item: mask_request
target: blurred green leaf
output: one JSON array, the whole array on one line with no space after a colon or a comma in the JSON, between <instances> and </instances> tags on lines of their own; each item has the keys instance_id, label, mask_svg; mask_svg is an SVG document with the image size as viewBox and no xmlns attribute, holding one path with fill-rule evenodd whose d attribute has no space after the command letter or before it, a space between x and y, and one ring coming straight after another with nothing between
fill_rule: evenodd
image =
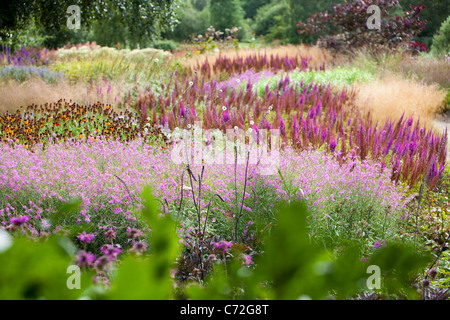
<instances>
[{"instance_id":1,"label":"blurred green leaf","mask_svg":"<svg viewBox=\"0 0 450 320\"><path fill-rule=\"evenodd\" d=\"M16 237L13 246L5 252L0 253L0 299L77 299L81 293L83 288L89 285L91 281L82 275L80 281L81 288L68 289L67 282L72 273L67 273L67 268L72 264L72 258L59 243L59 239L55 237L45 242L34 242L22 237Z\"/></svg>"}]
</instances>

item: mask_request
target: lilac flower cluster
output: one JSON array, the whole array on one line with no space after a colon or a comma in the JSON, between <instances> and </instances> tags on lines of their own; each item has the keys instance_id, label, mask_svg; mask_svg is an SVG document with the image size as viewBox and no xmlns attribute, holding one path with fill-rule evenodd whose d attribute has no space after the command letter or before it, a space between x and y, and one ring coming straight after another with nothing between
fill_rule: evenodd
<instances>
[{"instance_id":1,"label":"lilac flower cluster","mask_svg":"<svg viewBox=\"0 0 450 320\"><path fill-rule=\"evenodd\" d=\"M128 143L118 141L72 142L51 144L45 151L38 147L32 153L19 145L14 148L7 145L0 145L0 196L5 200L5 209L0 209L0 223L5 227L23 211L34 221L42 221L42 212L54 212L51 199L67 200L72 197L80 197L83 201L78 221L88 222L97 218L99 228L112 242L116 235L113 227L125 227L137 252L145 250L146 244L135 240L142 235L142 230L137 230L125 222L137 219L131 210L135 202L140 202L139 195L146 185L152 185L155 197L166 200L170 204L179 204L181 185L180 177L186 166L171 162L170 150L164 151L156 146L144 144L141 138ZM355 158L340 164L336 156L324 151L304 151L300 153L294 149L286 147L278 165L286 181L299 188L297 194L290 194L279 176L258 176L255 165L249 165L247 187L243 212L254 212L254 204L268 203L257 211L270 210L274 202L304 197L311 207L312 212L319 216L333 212L345 202L351 205L370 204L374 209L374 214L382 216L387 209L393 222L391 228L395 230L394 220L405 214L405 205L411 198L406 196L407 190L391 182L389 168L379 163L367 160L360 162ZM205 166L202 194L206 198L217 192L224 199L225 203L215 204L210 208L217 214L223 214L224 219L229 219L228 212L235 207L234 176L229 174L234 171L234 165ZM257 187L273 191L274 199L265 199L251 192ZM245 180L245 164L239 164L237 168L237 185L242 186ZM96 234L83 232L77 237L82 243L90 243ZM26 205L16 200L26 198L30 191L30 185L38 194ZM192 164L192 172L200 172L201 165ZM189 201L191 191L185 189L185 201ZM106 211L111 218L109 222L103 222ZM201 211L207 208L206 200L201 202ZM229 247L228 242L216 244L224 248ZM31 225L28 229L32 234L38 235ZM118 175L125 183L128 189L116 177ZM114 256L114 249L108 248L109 252Z\"/></svg>"},{"instance_id":2,"label":"lilac flower cluster","mask_svg":"<svg viewBox=\"0 0 450 320\"><path fill-rule=\"evenodd\" d=\"M32 77L38 77L47 82L48 83L53 83L64 76L62 72L51 72L48 68L44 67L26 66L18 66L12 65L14 66L6 66L0 68L0 79L5 80L15 80L19 82L23 82L28 79Z\"/></svg>"},{"instance_id":3,"label":"lilac flower cluster","mask_svg":"<svg viewBox=\"0 0 450 320\"><path fill-rule=\"evenodd\" d=\"M245 89L249 83L254 84L261 80L263 78L268 78L273 76L277 74L270 70L265 70L258 72L254 72L254 69L250 69L241 74L235 74L225 81L219 82L217 83L216 87L225 92L233 88L237 91L241 91L238 89ZM213 86L214 82L205 82L205 89L209 89Z\"/></svg>"},{"instance_id":4,"label":"lilac flower cluster","mask_svg":"<svg viewBox=\"0 0 450 320\"><path fill-rule=\"evenodd\" d=\"M95 235L96 234L88 234L84 231L77 236L77 237L80 241L84 243L88 243L90 242L94 239Z\"/></svg>"}]
</instances>

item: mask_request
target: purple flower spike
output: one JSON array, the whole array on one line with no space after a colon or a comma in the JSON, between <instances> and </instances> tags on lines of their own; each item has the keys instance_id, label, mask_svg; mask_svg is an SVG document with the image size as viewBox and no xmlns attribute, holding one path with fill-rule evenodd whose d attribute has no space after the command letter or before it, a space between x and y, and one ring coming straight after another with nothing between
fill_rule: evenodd
<instances>
[{"instance_id":1,"label":"purple flower spike","mask_svg":"<svg viewBox=\"0 0 450 320\"><path fill-rule=\"evenodd\" d=\"M225 110L222 114L222 120L225 124L226 123L231 119L229 114L227 110Z\"/></svg>"},{"instance_id":2,"label":"purple flower spike","mask_svg":"<svg viewBox=\"0 0 450 320\"><path fill-rule=\"evenodd\" d=\"M333 152L335 151L337 144L335 140L333 138L330 142L330 151Z\"/></svg>"}]
</instances>

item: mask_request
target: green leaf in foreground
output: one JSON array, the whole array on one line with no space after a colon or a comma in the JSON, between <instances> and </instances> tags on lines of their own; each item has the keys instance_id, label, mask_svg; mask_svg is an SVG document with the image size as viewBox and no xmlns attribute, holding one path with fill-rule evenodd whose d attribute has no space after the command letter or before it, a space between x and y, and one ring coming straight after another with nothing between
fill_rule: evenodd
<instances>
[{"instance_id":1,"label":"green leaf in foreground","mask_svg":"<svg viewBox=\"0 0 450 320\"><path fill-rule=\"evenodd\" d=\"M176 235L175 222L170 216L164 217L160 217L156 200L152 197L150 188L145 188L141 198L144 202L145 206L141 213L144 219L151 228L151 234L148 240L151 255L147 257L128 256L121 262L115 279L112 285L112 291L108 298L117 299L170 299L173 289L170 277L170 270L175 267L175 262L179 252L179 243Z\"/></svg>"}]
</instances>

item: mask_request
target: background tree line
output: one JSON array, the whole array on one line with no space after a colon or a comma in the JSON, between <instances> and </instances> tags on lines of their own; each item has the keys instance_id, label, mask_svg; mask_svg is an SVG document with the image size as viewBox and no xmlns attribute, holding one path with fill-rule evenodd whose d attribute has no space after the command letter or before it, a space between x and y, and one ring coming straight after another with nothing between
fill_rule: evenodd
<instances>
[{"instance_id":1,"label":"background tree line","mask_svg":"<svg viewBox=\"0 0 450 320\"><path fill-rule=\"evenodd\" d=\"M124 47L132 48L162 45L164 49L172 49L171 45L164 46L162 39L178 42L187 41L200 34L204 34L209 25L221 31L234 26L241 27L238 40L249 41L262 35L266 42L277 40L283 43L315 42L315 38L311 36L299 36L295 27L298 21L306 21L312 14L331 9L334 4L354 0L199 0L55 0L2 0L0 7L0 42L13 46L30 45L42 45L53 48L62 46L68 42L76 43L95 40L99 45L114 46L119 43ZM408 10L408 4L422 4L426 6L421 16L428 21L426 27L416 39L431 46L433 36L450 13L450 2L438 0L401 0L391 15L399 15ZM65 25L69 16L66 12L68 5L78 4L81 9L82 22L80 30L69 30Z\"/></svg>"}]
</instances>

